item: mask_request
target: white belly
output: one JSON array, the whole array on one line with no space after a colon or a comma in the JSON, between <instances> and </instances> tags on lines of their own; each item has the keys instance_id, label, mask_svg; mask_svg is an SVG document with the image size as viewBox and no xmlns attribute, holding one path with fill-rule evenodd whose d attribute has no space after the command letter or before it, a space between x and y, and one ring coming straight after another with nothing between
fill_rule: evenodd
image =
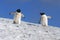
<instances>
[{"instance_id":1,"label":"white belly","mask_svg":"<svg viewBox=\"0 0 60 40\"><path fill-rule=\"evenodd\" d=\"M22 23L21 22L21 16L17 15L14 16L14 21L18 24Z\"/></svg>"},{"instance_id":2,"label":"white belly","mask_svg":"<svg viewBox=\"0 0 60 40\"><path fill-rule=\"evenodd\" d=\"M45 26L49 25L48 24L48 20L47 17L42 17L41 20L41 24Z\"/></svg>"}]
</instances>

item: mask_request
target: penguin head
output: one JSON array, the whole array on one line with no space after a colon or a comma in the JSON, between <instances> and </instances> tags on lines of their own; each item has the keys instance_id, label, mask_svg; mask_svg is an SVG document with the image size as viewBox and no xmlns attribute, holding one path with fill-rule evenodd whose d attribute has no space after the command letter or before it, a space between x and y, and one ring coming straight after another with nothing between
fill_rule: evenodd
<instances>
[{"instance_id":1,"label":"penguin head","mask_svg":"<svg viewBox=\"0 0 60 40\"><path fill-rule=\"evenodd\" d=\"M22 11L19 9L15 10L20 13Z\"/></svg>"},{"instance_id":2,"label":"penguin head","mask_svg":"<svg viewBox=\"0 0 60 40\"><path fill-rule=\"evenodd\" d=\"M40 15L45 15L45 13L40 13Z\"/></svg>"}]
</instances>

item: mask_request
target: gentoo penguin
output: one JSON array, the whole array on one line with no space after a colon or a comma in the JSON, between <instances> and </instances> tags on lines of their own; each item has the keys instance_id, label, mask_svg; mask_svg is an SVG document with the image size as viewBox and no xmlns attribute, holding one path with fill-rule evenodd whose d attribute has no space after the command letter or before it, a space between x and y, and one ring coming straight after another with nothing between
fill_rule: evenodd
<instances>
[{"instance_id":1,"label":"gentoo penguin","mask_svg":"<svg viewBox=\"0 0 60 40\"><path fill-rule=\"evenodd\" d=\"M48 18L52 18L49 16L48 16L44 13L40 13L41 17L41 25L44 26L48 26Z\"/></svg>"}]
</instances>

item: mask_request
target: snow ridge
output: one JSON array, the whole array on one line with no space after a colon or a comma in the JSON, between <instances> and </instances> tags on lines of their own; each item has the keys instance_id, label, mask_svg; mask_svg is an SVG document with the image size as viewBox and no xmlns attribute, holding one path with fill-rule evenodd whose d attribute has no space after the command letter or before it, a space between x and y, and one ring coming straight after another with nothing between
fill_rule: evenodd
<instances>
[{"instance_id":1,"label":"snow ridge","mask_svg":"<svg viewBox=\"0 0 60 40\"><path fill-rule=\"evenodd\" d=\"M12 22L14 21L12 19L2 18L0 18L0 40L60 40L60 28L51 26L45 27L41 26L40 24L36 24L22 21L21 25L17 24L13 24Z\"/></svg>"}]
</instances>

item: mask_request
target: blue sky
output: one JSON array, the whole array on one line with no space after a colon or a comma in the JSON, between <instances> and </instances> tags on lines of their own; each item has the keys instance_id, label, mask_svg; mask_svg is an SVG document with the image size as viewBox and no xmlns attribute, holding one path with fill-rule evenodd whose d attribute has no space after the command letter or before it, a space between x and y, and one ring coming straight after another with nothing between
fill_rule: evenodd
<instances>
[{"instance_id":1,"label":"blue sky","mask_svg":"<svg viewBox=\"0 0 60 40\"><path fill-rule=\"evenodd\" d=\"M49 25L53 26L57 26L60 27L60 0L1 0L0 3L0 17L9 18L11 18L12 20L13 16L14 15L9 15L9 12L12 12L19 8L21 9L23 14L26 15L24 16L26 17L21 20L34 23L38 23L40 19L40 15L39 14L40 12L44 12L48 15L52 17L53 18L49 19Z\"/></svg>"}]
</instances>

